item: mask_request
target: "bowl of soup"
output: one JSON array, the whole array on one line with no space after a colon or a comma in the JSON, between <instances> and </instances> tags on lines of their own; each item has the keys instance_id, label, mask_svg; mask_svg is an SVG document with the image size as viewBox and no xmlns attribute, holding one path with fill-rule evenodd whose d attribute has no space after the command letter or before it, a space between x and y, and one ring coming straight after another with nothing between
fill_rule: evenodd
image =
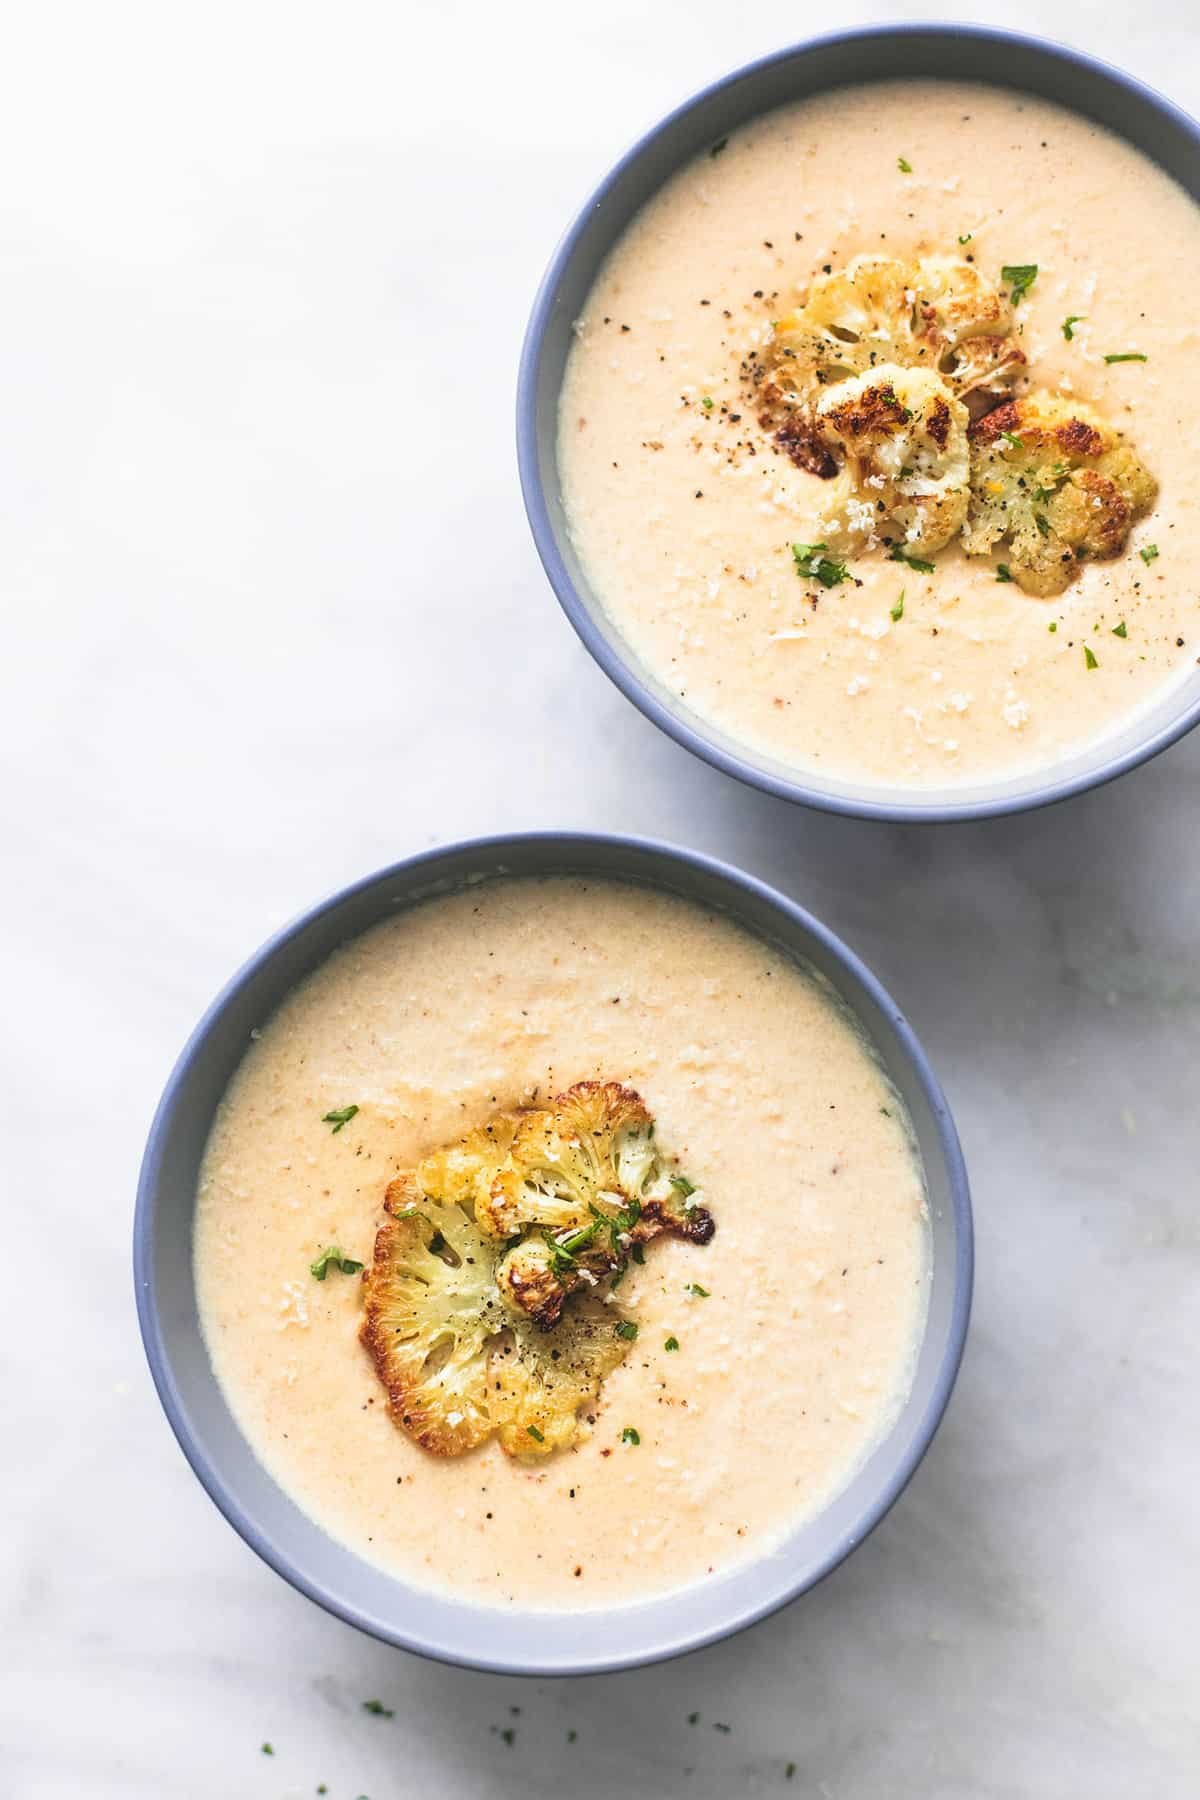
<instances>
[{"instance_id":1,"label":"bowl of soup","mask_svg":"<svg viewBox=\"0 0 1200 1800\"><path fill-rule=\"evenodd\" d=\"M852 952L790 899L719 863L658 844L612 837L541 834L468 843L415 856L323 902L262 947L204 1015L168 1083L145 1152L135 1224L136 1297L149 1363L169 1420L196 1474L235 1529L281 1576L335 1614L393 1644L463 1665L541 1674L607 1670L668 1657L727 1635L803 1593L847 1555L891 1506L926 1450L950 1396L968 1323L972 1263L970 1202L959 1145L943 1095L903 1014Z\"/></svg>"},{"instance_id":2,"label":"bowl of soup","mask_svg":"<svg viewBox=\"0 0 1200 1800\"><path fill-rule=\"evenodd\" d=\"M1200 276L1200 137L1192 120L1123 74L1061 47L987 29L917 25L853 31L785 50L719 81L676 110L617 163L565 234L536 300L522 356L517 438L527 512L550 583L592 656L649 718L713 764L779 796L860 816L912 820L975 817L1043 805L1117 776L1173 742L1200 717L1200 519L1192 495L1200 381L1190 297Z\"/></svg>"}]
</instances>

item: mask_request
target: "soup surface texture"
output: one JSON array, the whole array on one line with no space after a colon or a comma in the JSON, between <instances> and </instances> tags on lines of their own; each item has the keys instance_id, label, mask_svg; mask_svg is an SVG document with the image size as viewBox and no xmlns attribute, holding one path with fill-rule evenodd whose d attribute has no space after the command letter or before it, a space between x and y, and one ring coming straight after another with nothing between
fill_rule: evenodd
<instances>
[{"instance_id":1,"label":"soup surface texture","mask_svg":"<svg viewBox=\"0 0 1200 1800\"><path fill-rule=\"evenodd\" d=\"M1195 667L1200 647L1200 515L1194 471L1200 458L1200 333L1193 302L1200 276L1200 212L1180 187L1136 150L1091 122L1039 99L987 87L934 81L853 87L761 117L681 170L639 214L604 266L577 325L560 406L559 447L570 533L586 575L615 626L648 673L703 719L766 758L848 783L933 789L1017 776L1060 760L1115 730ZM798 573L791 545L817 542L827 483L793 462L760 426L743 363L816 278L863 256L965 258L999 286L1002 269L1020 275L1015 320L1027 364L1020 384L1093 407L1131 441L1159 483L1158 498L1115 561L1087 561L1064 594L1037 599L997 572L1006 552L967 558L957 540L937 555L933 574L902 565L877 548L850 559L850 579L826 592Z\"/></svg>"},{"instance_id":2,"label":"soup surface texture","mask_svg":"<svg viewBox=\"0 0 1200 1800\"><path fill-rule=\"evenodd\" d=\"M335 1537L399 1576L481 1603L555 1609L617 1604L689 1583L760 1553L839 1489L887 1427L908 1390L926 1312L928 1261L924 1182L900 1101L850 1017L823 983L730 921L652 889L554 878L498 880L424 903L346 944L288 998L250 1046L214 1121L199 1188L194 1261L204 1334L222 1390L257 1456L295 1501ZM621 1308L639 1322L638 1340L605 1384L582 1443L535 1466L505 1456L494 1440L460 1458L431 1457L395 1426L359 1336L363 1281L334 1268L318 1283L308 1265L330 1244L367 1265L390 1177L505 1107L599 1076L632 1083L655 1114L657 1134L691 1174L718 1223L710 1245L655 1240L621 1286ZM359 1108L339 1130L324 1117Z\"/></svg>"}]
</instances>

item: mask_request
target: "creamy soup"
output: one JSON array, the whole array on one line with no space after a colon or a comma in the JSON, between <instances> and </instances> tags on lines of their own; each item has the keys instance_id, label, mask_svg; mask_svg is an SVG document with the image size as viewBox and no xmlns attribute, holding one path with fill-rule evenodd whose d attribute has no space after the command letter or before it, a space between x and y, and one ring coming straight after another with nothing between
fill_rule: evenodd
<instances>
[{"instance_id":1,"label":"creamy soup","mask_svg":"<svg viewBox=\"0 0 1200 1800\"><path fill-rule=\"evenodd\" d=\"M726 919L652 890L554 878L494 881L417 907L350 942L295 991L252 1042L214 1121L199 1188L194 1261L203 1328L217 1377L248 1442L281 1486L330 1533L390 1572L483 1603L554 1608L605 1605L680 1586L760 1553L839 1490L893 1419L909 1387L928 1297L927 1219L922 1175L901 1102L851 1019L824 984ZM461 1457L432 1457L397 1428L358 1336L364 1282L333 1267L319 1283L309 1265L329 1245L368 1265L387 1183L397 1172L495 1114L588 1078L622 1079L639 1090L718 1223L710 1244L657 1239L621 1286L621 1307L639 1323L636 1345L607 1379L579 1444L534 1466L505 1456L494 1440Z\"/></svg>"},{"instance_id":2,"label":"creamy soup","mask_svg":"<svg viewBox=\"0 0 1200 1800\"><path fill-rule=\"evenodd\" d=\"M598 597L646 670L697 713L758 752L837 779L930 788L1021 774L1077 751L1116 727L1194 667L1200 650L1200 521L1193 474L1200 452L1200 345L1193 301L1200 282L1200 213L1181 189L1139 152L1082 118L1035 98L979 86L924 81L848 89L762 117L686 167L641 212L607 262L578 322L561 401L560 456L572 540ZM1093 406L1134 443L1161 490L1117 560L1088 562L1064 594L1039 600L1003 578L991 556L967 557L957 542L940 552L931 576L874 553L850 558L852 580L810 599L790 546L818 541L824 482L789 459L760 428L739 371L748 352L821 273L865 255L964 257L996 281L1005 266L1037 266L1015 312L1027 384Z\"/></svg>"}]
</instances>

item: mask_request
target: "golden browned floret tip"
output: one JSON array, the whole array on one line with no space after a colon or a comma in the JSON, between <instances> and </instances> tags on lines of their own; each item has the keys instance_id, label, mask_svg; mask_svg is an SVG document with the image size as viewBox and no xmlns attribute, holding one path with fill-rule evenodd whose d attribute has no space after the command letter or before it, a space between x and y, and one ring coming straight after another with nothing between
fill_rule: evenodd
<instances>
[{"instance_id":1,"label":"golden browned floret tip","mask_svg":"<svg viewBox=\"0 0 1200 1800\"><path fill-rule=\"evenodd\" d=\"M545 1106L507 1112L393 1179L385 1192L386 1213L365 1282L366 1312L360 1335L387 1392L392 1419L433 1455L457 1455L494 1436L508 1455L541 1457L577 1441L580 1409L595 1401L603 1378L625 1356L637 1330L619 1331L625 1317L608 1296L636 1247L665 1232L707 1244L716 1228L711 1216L654 1143L654 1122L637 1092L619 1082L579 1082Z\"/></svg>"}]
</instances>

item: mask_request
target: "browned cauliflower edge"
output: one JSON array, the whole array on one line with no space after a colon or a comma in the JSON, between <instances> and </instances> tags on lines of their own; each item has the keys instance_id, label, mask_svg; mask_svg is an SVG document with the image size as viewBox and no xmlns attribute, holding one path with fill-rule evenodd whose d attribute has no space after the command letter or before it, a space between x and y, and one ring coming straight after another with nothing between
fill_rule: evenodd
<instances>
[{"instance_id":1,"label":"browned cauliflower edge","mask_svg":"<svg viewBox=\"0 0 1200 1800\"><path fill-rule=\"evenodd\" d=\"M458 1456L495 1435L507 1454L533 1459L570 1446L581 1434L580 1416L636 1337L636 1327L614 1303L612 1293L642 1245L666 1231L705 1244L716 1230L711 1215L654 1143L654 1122L637 1093L617 1083L583 1082L541 1108L504 1114L391 1181L365 1287L365 1313L360 1336L388 1396L392 1419L432 1455Z\"/></svg>"},{"instance_id":2,"label":"browned cauliflower edge","mask_svg":"<svg viewBox=\"0 0 1200 1800\"><path fill-rule=\"evenodd\" d=\"M1002 543L1008 550L1008 570L1024 591L1040 597L1057 596L1072 582L1085 558L1110 559L1124 550L1132 525L1153 503L1158 485L1124 437L1089 408L1037 390L991 411L972 427L971 497L962 541L968 555L985 555Z\"/></svg>"}]
</instances>

